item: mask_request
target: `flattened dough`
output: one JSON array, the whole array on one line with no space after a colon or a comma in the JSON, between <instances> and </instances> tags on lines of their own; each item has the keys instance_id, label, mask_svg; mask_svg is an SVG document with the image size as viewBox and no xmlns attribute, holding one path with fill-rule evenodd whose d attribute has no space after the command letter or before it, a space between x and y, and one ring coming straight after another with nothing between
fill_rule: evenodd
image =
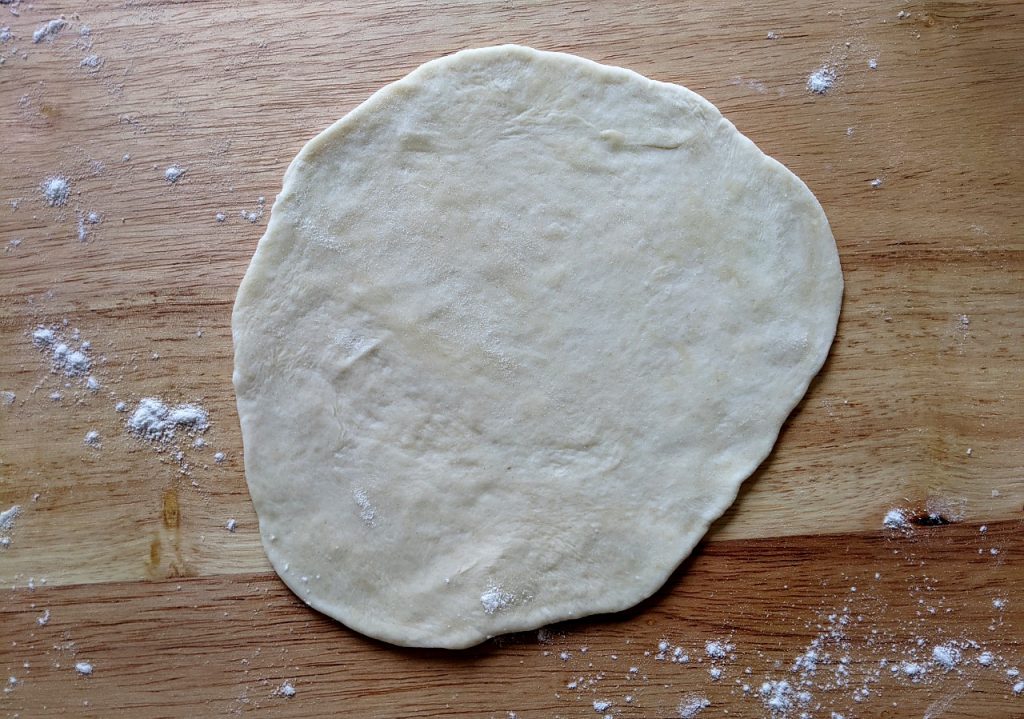
<instances>
[{"instance_id":1,"label":"flattened dough","mask_svg":"<svg viewBox=\"0 0 1024 719\"><path fill-rule=\"evenodd\" d=\"M734 499L740 484L769 453L783 422L823 363L835 331L843 289L838 254L824 213L807 187L781 164L763 154L707 101L686 89L564 54L503 46L465 51L428 63L383 89L307 144L291 164L234 306L235 384L244 443L246 473L268 558L287 585L307 603L362 633L401 645L461 648L502 633L629 607L655 592Z\"/></svg>"}]
</instances>

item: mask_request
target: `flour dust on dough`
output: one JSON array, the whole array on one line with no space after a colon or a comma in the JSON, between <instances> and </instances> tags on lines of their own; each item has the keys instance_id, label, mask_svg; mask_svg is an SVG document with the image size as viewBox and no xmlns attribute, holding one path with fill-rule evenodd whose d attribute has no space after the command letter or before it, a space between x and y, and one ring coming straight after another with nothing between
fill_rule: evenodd
<instances>
[{"instance_id":1,"label":"flour dust on dough","mask_svg":"<svg viewBox=\"0 0 1024 719\"><path fill-rule=\"evenodd\" d=\"M268 556L285 583L307 603L362 633L400 645L461 648L497 635L577 617L626 609L656 591L733 500L740 484L768 454L784 421L825 359L838 319L843 284L836 247L823 211L803 182L744 137L707 100L684 88L565 54L504 46L463 51L426 64L376 94L307 144L292 162L234 306L235 381L247 477Z\"/></svg>"}]
</instances>

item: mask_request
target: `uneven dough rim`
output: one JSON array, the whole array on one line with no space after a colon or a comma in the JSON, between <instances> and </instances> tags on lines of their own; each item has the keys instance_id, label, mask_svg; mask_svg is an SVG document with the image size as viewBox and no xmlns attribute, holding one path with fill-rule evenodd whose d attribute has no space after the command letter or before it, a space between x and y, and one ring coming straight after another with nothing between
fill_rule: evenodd
<instances>
[{"instance_id":1,"label":"uneven dough rim","mask_svg":"<svg viewBox=\"0 0 1024 719\"><path fill-rule=\"evenodd\" d=\"M353 109L307 142L288 166L277 201L290 197L295 190L296 175L304 164L314 160L329 143L343 142L350 129L391 100L433 75L444 71L467 54L504 56L509 55L531 60L553 56L597 74L623 81L640 81L651 87L686 96L689 101L697 103L717 121L728 125L742 141L756 149L761 159L794 179L813 201L830 232L828 221L817 199L803 181L780 162L764 153L702 96L680 85L651 79L629 69L606 65L567 53L543 51L519 45L510 44L465 50L427 62L400 79L382 87ZM634 606L656 593L686 560L704 537L711 524L725 513L734 502L742 485L770 455L788 418L799 404L827 359L837 329L843 295L843 281L840 267L831 336L809 367L806 379L793 386L793 400L785 407L779 405L777 426L765 451L728 478L733 490L714 495L720 501L707 504L700 516L700 523L694 522L689 546L663 575L653 576L645 585L633 584L632 599L602 603L596 601L585 610L573 610L555 605L545 607L549 623L619 612ZM282 569L287 560L278 556L279 549L261 523L260 532L262 544L278 576L304 603L365 635L400 646L460 649L476 645L499 634L531 630L538 622L509 621L517 618L506 617L507 627L496 616L496 632L485 634L464 626L449 633L441 645L435 636L418 636L416 627L376 623L356 608L307 594L301 582ZM251 263L240 285L233 308L233 319L255 281ZM255 252L284 220L282 214L271 211L271 217ZM232 378L237 391L240 377L235 369ZM236 324L233 320L233 337L237 345ZM260 501L253 496L254 506Z\"/></svg>"}]
</instances>

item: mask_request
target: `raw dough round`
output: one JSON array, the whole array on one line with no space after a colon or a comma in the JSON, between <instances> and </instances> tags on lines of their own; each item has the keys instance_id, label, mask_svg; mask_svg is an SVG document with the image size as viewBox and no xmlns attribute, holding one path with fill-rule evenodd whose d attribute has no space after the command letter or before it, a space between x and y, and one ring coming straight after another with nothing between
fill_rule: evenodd
<instances>
[{"instance_id":1,"label":"raw dough round","mask_svg":"<svg viewBox=\"0 0 1024 719\"><path fill-rule=\"evenodd\" d=\"M287 585L311 606L370 636L401 645L461 648L502 633L629 607L656 591L734 498L740 484L768 454L782 424L824 361L835 331L843 288L837 250L822 209L804 183L737 131L710 103L687 89L565 54L505 46L465 51L428 63L383 89L307 144L293 161L237 297L232 321L237 396L247 477L268 558Z\"/></svg>"}]
</instances>

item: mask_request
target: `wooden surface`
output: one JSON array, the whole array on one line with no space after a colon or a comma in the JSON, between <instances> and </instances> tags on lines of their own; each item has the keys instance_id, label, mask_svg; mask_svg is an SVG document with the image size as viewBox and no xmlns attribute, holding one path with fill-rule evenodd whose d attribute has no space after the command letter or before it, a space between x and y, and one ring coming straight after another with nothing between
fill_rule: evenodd
<instances>
[{"instance_id":1,"label":"wooden surface","mask_svg":"<svg viewBox=\"0 0 1024 719\"><path fill-rule=\"evenodd\" d=\"M1024 499L1024 209L1024 5L1017 3L749 3L471 2L248 3L138 2L0 4L0 24L14 35L0 47L0 389L16 396L0 405L0 509L22 506L0 558L0 676L15 677L0 697L1 716L218 716L222 715L404 717L674 717L693 696L710 701L699 716L1024 717L1024 702L1007 671L1024 665L1024 579L1021 522ZM306 140L382 86L431 58L465 47L511 41L575 53L687 86L709 98L747 135L803 178L824 205L839 245L847 284L839 332L830 361L783 431L775 451L694 555L656 597L624 615L579 621L457 653L404 651L367 640L305 608L277 581L262 552L246 487L231 382L230 308L287 164ZM202 403L212 417L205 447L158 448L129 436L114 405L148 396ZM39 324L63 326L91 343L99 392L53 373L29 335ZM39 184L57 173L71 178L71 196L64 207L47 207ZM782 680L812 698L772 708L761 683ZM837 69L839 81L826 96L806 91L807 75L825 63ZM882 530L882 517L897 506L925 525L899 532ZM32 42L35 28L62 14L69 23L52 41ZM821 650L815 675L790 669L814 641ZM714 661L705 655L707 640L733 644L730 658ZM961 652L949 671L932 659L936 645ZM78 220L93 210L102 217L79 242ZM173 163L187 170L173 186L163 176ZM89 430L101 433L100 449L82 443ZM687 664L670 661L677 645L691 658ZM670 643L668 659L657 659L659 640ZM92 676L78 675L76 662L91 662ZM288 699L277 690L288 680L297 692ZM920 678L904 672L912 662L926 669ZM79 64L93 54L102 59L98 69Z\"/></svg>"}]
</instances>

